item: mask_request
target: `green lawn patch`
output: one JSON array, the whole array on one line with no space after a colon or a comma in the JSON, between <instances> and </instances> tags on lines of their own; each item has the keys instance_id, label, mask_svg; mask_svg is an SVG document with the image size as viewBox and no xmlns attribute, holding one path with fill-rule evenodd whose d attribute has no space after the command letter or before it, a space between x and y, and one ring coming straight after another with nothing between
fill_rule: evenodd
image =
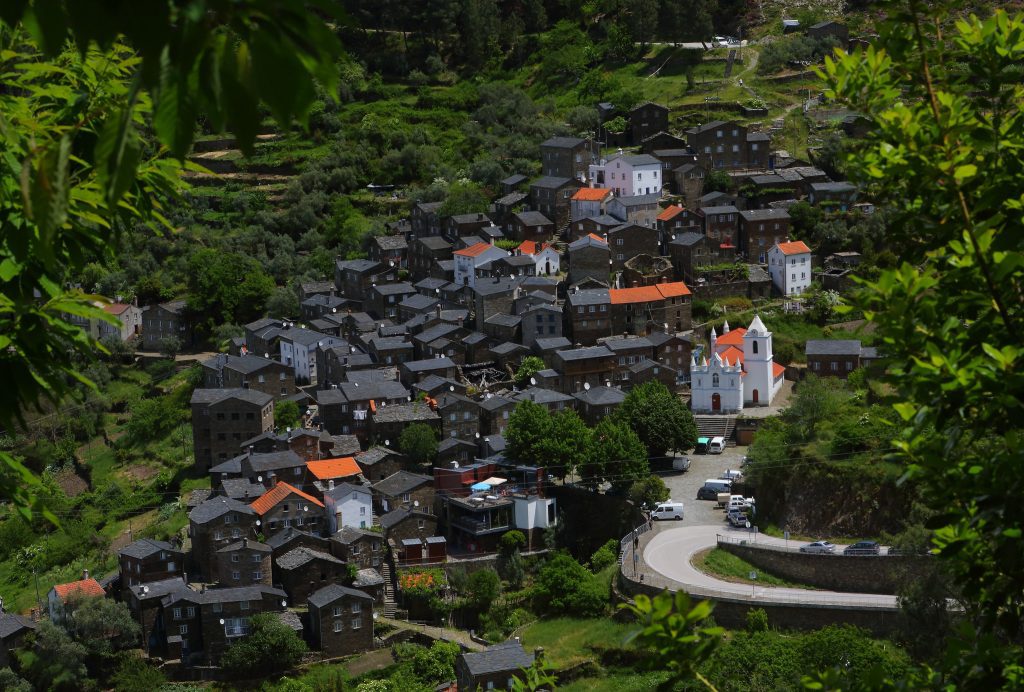
<instances>
[{"instance_id":1,"label":"green lawn patch","mask_svg":"<svg viewBox=\"0 0 1024 692\"><path fill-rule=\"evenodd\" d=\"M659 671L637 672L626 670L612 669L605 676L581 678L558 688L562 692L644 692L655 689L669 678L668 672Z\"/></svg>"},{"instance_id":2,"label":"green lawn patch","mask_svg":"<svg viewBox=\"0 0 1024 692\"><path fill-rule=\"evenodd\" d=\"M720 548L714 548L697 553L691 562L699 570L731 582L809 589L814 587L788 581L754 566L742 559ZM754 570L757 574L757 580L749 580L749 573Z\"/></svg>"},{"instance_id":3,"label":"green lawn patch","mask_svg":"<svg viewBox=\"0 0 1024 692\"><path fill-rule=\"evenodd\" d=\"M521 634L522 643L528 652L539 646L544 647L546 657L558 668L597 658L597 652L603 649L623 648L625 639L637 626L616 622L610 619L590 619L556 618L536 622L526 627Z\"/></svg>"}]
</instances>

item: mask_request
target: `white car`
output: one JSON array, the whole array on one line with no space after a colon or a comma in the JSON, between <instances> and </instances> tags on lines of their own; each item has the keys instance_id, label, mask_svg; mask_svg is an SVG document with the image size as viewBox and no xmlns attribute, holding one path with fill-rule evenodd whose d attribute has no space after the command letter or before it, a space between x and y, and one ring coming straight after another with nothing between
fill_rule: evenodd
<instances>
[{"instance_id":1,"label":"white car","mask_svg":"<svg viewBox=\"0 0 1024 692\"><path fill-rule=\"evenodd\" d=\"M822 554L834 554L836 549L835 545L827 541L816 541L800 547L799 551L803 553Z\"/></svg>"},{"instance_id":2,"label":"white car","mask_svg":"<svg viewBox=\"0 0 1024 692\"><path fill-rule=\"evenodd\" d=\"M737 470L730 470L725 471L721 476L722 479L726 479L734 481L738 481L742 479L743 475L741 471Z\"/></svg>"}]
</instances>

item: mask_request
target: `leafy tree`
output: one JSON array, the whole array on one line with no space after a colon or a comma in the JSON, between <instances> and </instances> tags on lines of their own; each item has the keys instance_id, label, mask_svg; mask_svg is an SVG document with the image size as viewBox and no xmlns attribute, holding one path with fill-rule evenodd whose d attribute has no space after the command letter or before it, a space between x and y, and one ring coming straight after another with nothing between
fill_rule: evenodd
<instances>
[{"instance_id":1,"label":"leafy tree","mask_svg":"<svg viewBox=\"0 0 1024 692\"><path fill-rule=\"evenodd\" d=\"M454 665L457 657L461 652L460 646L454 642L435 641L430 648L419 647L412 659L412 671L419 680L431 685L435 685L440 682L454 679L455 675Z\"/></svg>"},{"instance_id":2,"label":"leafy tree","mask_svg":"<svg viewBox=\"0 0 1024 692\"><path fill-rule=\"evenodd\" d=\"M817 426L834 418L848 396L839 380L829 377L819 377L810 372L797 389L789 407L785 410L784 419L795 427L799 442L814 439Z\"/></svg>"},{"instance_id":3,"label":"leafy tree","mask_svg":"<svg viewBox=\"0 0 1024 692\"><path fill-rule=\"evenodd\" d=\"M733 183L729 174L724 171L716 170L708 173L704 180L703 190L705 193L714 192L728 192L733 189Z\"/></svg>"},{"instance_id":4,"label":"leafy tree","mask_svg":"<svg viewBox=\"0 0 1024 692\"><path fill-rule=\"evenodd\" d=\"M545 369L547 367L543 360L536 356L527 356L523 360L515 374L515 378L516 382L521 384L527 382L538 372Z\"/></svg>"},{"instance_id":5,"label":"leafy tree","mask_svg":"<svg viewBox=\"0 0 1024 692\"><path fill-rule=\"evenodd\" d=\"M300 306L298 298L294 291L286 287L276 287L266 300L266 311L271 316L285 318L294 318L299 315L300 310Z\"/></svg>"},{"instance_id":6,"label":"leafy tree","mask_svg":"<svg viewBox=\"0 0 1024 692\"><path fill-rule=\"evenodd\" d=\"M597 573L616 563L618 558L619 543L616 539L611 539L592 554L589 562L591 571Z\"/></svg>"},{"instance_id":7,"label":"leafy tree","mask_svg":"<svg viewBox=\"0 0 1024 692\"><path fill-rule=\"evenodd\" d=\"M652 507L658 503L667 500L670 496L670 492L663 480L659 476L651 475L646 478L634 482L627 494L629 500L639 507L641 506Z\"/></svg>"},{"instance_id":8,"label":"leafy tree","mask_svg":"<svg viewBox=\"0 0 1024 692\"><path fill-rule=\"evenodd\" d=\"M616 411L615 418L629 425L636 433L647 449L649 456L662 456L669 450L685 450L696 446L697 430L693 415L677 396L673 395L661 382L651 381L636 387L627 395L622 404Z\"/></svg>"},{"instance_id":9,"label":"leafy tree","mask_svg":"<svg viewBox=\"0 0 1024 692\"><path fill-rule=\"evenodd\" d=\"M497 570L499 575L508 582L511 588L516 589L521 587L526 572L520 550L527 545L527 540L524 534L516 529L505 533L499 540L499 553L497 561Z\"/></svg>"},{"instance_id":10,"label":"leafy tree","mask_svg":"<svg viewBox=\"0 0 1024 692\"><path fill-rule=\"evenodd\" d=\"M161 688L167 680L163 672L149 663L146 659L133 655L125 655L117 669L111 678L111 682L119 692L152 692Z\"/></svg>"},{"instance_id":11,"label":"leafy tree","mask_svg":"<svg viewBox=\"0 0 1024 692\"><path fill-rule=\"evenodd\" d=\"M108 656L117 651L138 645L141 632L126 604L102 597L79 597L71 596L64 609L68 615L64 627L74 640L84 645L92 656Z\"/></svg>"},{"instance_id":12,"label":"leafy tree","mask_svg":"<svg viewBox=\"0 0 1024 692\"><path fill-rule=\"evenodd\" d=\"M167 336L159 340L158 347L160 354L169 359L174 360L181 350L183 345L181 339L175 336Z\"/></svg>"},{"instance_id":13,"label":"leafy tree","mask_svg":"<svg viewBox=\"0 0 1024 692\"><path fill-rule=\"evenodd\" d=\"M182 12L168 4L155 9L145 21L114 6L99 4L82 13L56 3L5 2L0 9L0 32L5 48L0 64L5 81L0 107L5 116L0 173L0 227L22 231L0 237L0 375L7 385L0 401L0 426L7 428L44 397L58 404L83 377L79 363L95 357L96 345L66 315L113 321L90 297L66 286L66 278L98 258L111 259L118 245L116 232L138 221L156 226L166 224L164 204L179 186L178 169L158 146L143 146L142 131L150 131L181 160L191 145L200 111L215 128L230 128L245 153L251 153L264 102L283 127L305 116L316 95L314 79L323 84L327 94L337 93L339 43L320 13L309 13L299 0L271 0L259 3L220 7L217 12ZM0 452L0 493L22 512L34 504L39 481L6 452Z\"/></svg>"},{"instance_id":14,"label":"leafy tree","mask_svg":"<svg viewBox=\"0 0 1024 692\"><path fill-rule=\"evenodd\" d=\"M211 329L215 322L247 323L263 314L263 307L274 288L274 283L255 258L234 253L227 253L205 247L193 253L189 260L188 286L190 291L188 302L189 308L193 313L204 317L205 322Z\"/></svg>"},{"instance_id":15,"label":"leafy tree","mask_svg":"<svg viewBox=\"0 0 1024 692\"><path fill-rule=\"evenodd\" d=\"M301 415L298 404L293 401L283 401L275 404L274 411L274 422L277 429L293 428L298 427L301 420Z\"/></svg>"},{"instance_id":16,"label":"leafy tree","mask_svg":"<svg viewBox=\"0 0 1024 692\"><path fill-rule=\"evenodd\" d=\"M36 689L64 691L80 690L89 681L85 660L89 652L85 646L75 641L62 629L47 620L43 620L36 629L34 645L22 649L18 654L20 669Z\"/></svg>"},{"instance_id":17,"label":"leafy tree","mask_svg":"<svg viewBox=\"0 0 1024 692\"><path fill-rule=\"evenodd\" d=\"M625 422L611 418L604 418L594 428L587 462L581 470L582 479L594 485L603 480L608 480L616 488L625 488L650 474L646 448L637 435Z\"/></svg>"},{"instance_id":18,"label":"leafy tree","mask_svg":"<svg viewBox=\"0 0 1024 692\"><path fill-rule=\"evenodd\" d=\"M470 574L465 585L465 595L471 608L479 612L484 612L488 610L491 604L498 596L500 592L500 580L497 572L491 569L481 569Z\"/></svg>"},{"instance_id":19,"label":"leafy tree","mask_svg":"<svg viewBox=\"0 0 1024 692\"><path fill-rule=\"evenodd\" d=\"M225 652L222 659L222 666L233 673L243 677L267 676L290 669L299 663L307 648L305 643L292 628L285 624L273 613L262 613L252 617L250 621L251 629L250 634L231 645Z\"/></svg>"},{"instance_id":20,"label":"leafy tree","mask_svg":"<svg viewBox=\"0 0 1024 692\"><path fill-rule=\"evenodd\" d=\"M449 185L447 197L438 211L439 216L448 216L487 211L489 200L480 185L468 179L459 179Z\"/></svg>"},{"instance_id":21,"label":"leafy tree","mask_svg":"<svg viewBox=\"0 0 1024 692\"><path fill-rule=\"evenodd\" d=\"M769 625L767 612L762 608L755 608L748 610L746 617L746 627L748 632L762 632L768 630Z\"/></svg>"},{"instance_id":22,"label":"leafy tree","mask_svg":"<svg viewBox=\"0 0 1024 692\"><path fill-rule=\"evenodd\" d=\"M432 427L423 423L412 423L403 430L398 441L398 448L404 454L415 464L432 464L437 457L438 445L437 431Z\"/></svg>"},{"instance_id":23,"label":"leafy tree","mask_svg":"<svg viewBox=\"0 0 1024 692\"><path fill-rule=\"evenodd\" d=\"M33 688L28 681L14 673L9 667L0 668L0 688L8 692L33 692Z\"/></svg>"},{"instance_id":24,"label":"leafy tree","mask_svg":"<svg viewBox=\"0 0 1024 692\"><path fill-rule=\"evenodd\" d=\"M607 595L600 584L588 570L566 553L558 553L541 567L537 574L534 589L537 611L553 615L570 615L582 617L598 616L604 612Z\"/></svg>"}]
</instances>

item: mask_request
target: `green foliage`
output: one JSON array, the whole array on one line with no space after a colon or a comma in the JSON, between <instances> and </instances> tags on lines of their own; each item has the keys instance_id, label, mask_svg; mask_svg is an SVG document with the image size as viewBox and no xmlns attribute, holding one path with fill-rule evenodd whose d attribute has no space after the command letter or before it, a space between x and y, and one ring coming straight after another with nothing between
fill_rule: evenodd
<instances>
[{"instance_id":1,"label":"green foliage","mask_svg":"<svg viewBox=\"0 0 1024 692\"><path fill-rule=\"evenodd\" d=\"M287 428L294 428L298 426L301 420L301 415L298 404L293 401L284 401L275 403L274 412L274 420L275 428L281 430Z\"/></svg>"},{"instance_id":2,"label":"green foliage","mask_svg":"<svg viewBox=\"0 0 1024 692\"><path fill-rule=\"evenodd\" d=\"M427 684L435 684L455 678L455 663L457 656L462 652L458 643L452 642L435 641L429 649L419 647L412 659L412 670L416 677Z\"/></svg>"},{"instance_id":3,"label":"green foliage","mask_svg":"<svg viewBox=\"0 0 1024 692\"><path fill-rule=\"evenodd\" d=\"M703 188L703 193L718 192L723 192L727 193L733 189L733 182L731 177L725 171L715 170L710 172L705 176Z\"/></svg>"},{"instance_id":4,"label":"green foliage","mask_svg":"<svg viewBox=\"0 0 1024 692\"><path fill-rule=\"evenodd\" d=\"M75 641L62 629L45 619L37 626L34 645L22 649L17 653L20 669L28 681L37 689L55 690L60 692L78 690L90 682L85 664L88 651L86 647Z\"/></svg>"},{"instance_id":5,"label":"green foliage","mask_svg":"<svg viewBox=\"0 0 1024 692\"><path fill-rule=\"evenodd\" d=\"M769 623L767 612L762 608L753 608L747 611L746 620L746 627L747 631L752 633L757 632L763 632L768 631Z\"/></svg>"},{"instance_id":6,"label":"green foliage","mask_svg":"<svg viewBox=\"0 0 1024 692\"><path fill-rule=\"evenodd\" d=\"M709 627L707 622L713 608L712 603L706 600L693 604L687 594L680 590L673 595L666 591L656 596L652 599L642 594L635 596L635 605L623 604L618 607L631 611L641 627L629 639L648 652L648 657L643 661L646 666L669 671L671 675L670 681L676 684L695 678L710 687L706 678L697 669L718 648L724 629L717 627Z\"/></svg>"},{"instance_id":7,"label":"green foliage","mask_svg":"<svg viewBox=\"0 0 1024 692\"><path fill-rule=\"evenodd\" d=\"M525 536L520 530L512 530L503 534L499 540L499 552L503 555L509 555L515 552L519 551L527 545L527 541Z\"/></svg>"},{"instance_id":8,"label":"green foliage","mask_svg":"<svg viewBox=\"0 0 1024 692\"><path fill-rule=\"evenodd\" d=\"M33 688L29 682L16 674L8 667L0 668L0 688L8 692L33 692Z\"/></svg>"},{"instance_id":9,"label":"green foliage","mask_svg":"<svg viewBox=\"0 0 1024 692\"><path fill-rule=\"evenodd\" d=\"M268 315L284 318L294 318L300 314L300 306L298 297L294 291L286 287L276 287L266 299L266 311Z\"/></svg>"},{"instance_id":10,"label":"green foliage","mask_svg":"<svg viewBox=\"0 0 1024 692\"><path fill-rule=\"evenodd\" d=\"M432 464L437 456L438 446L437 431L432 427L423 423L414 423L404 428L398 440L398 449L408 457L410 461L416 464Z\"/></svg>"},{"instance_id":11,"label":"green foliage","mask_svg":"<svg viewBox=\"0 0 1024 692\"><path fill-rule=\"evenodd\" d=\"M608 417L601 420L592 432L587 462L579 471L584 482L595 486L603 481L608 481L615 487L620 489L628 487L633 483L648 476L650 472L647 456L647 450L640 438L626 422Z\"/></svg>"},{"instance_id":12,"label":"green foliage","mask_svg":"<svg viewBox=\"0 0 1024 692\"><path fill-rule=\"evenodd\" d=\"M590 570L595 573L598 573L610 566L616 564L618 558L619 542L614 539L610 539L607 543L600 547L591 557L589 562Z\"/></svg>"},{"instance_id":13,"label":"green foliage","mask_svg":"<svg viewBox=\"0 0 1024 692\"><path fill-rule=\"evenodd\" d=\"M482 188L479 184L467 179L458 179L449 185L446 199L438 211L438 216L445 217L463 214L482 212L486 212L489 201Z\"/></svg>"},{"instance_id":14,"label":"green foliage","mask_svg":"<svg viewBox=\"0 0 1024 692\"><path fill-rule=\"evenodd\" d=\"M545 406L529 401L520 401L511 415L505 433L509 455L520 462L541 465L551 474L564 477L583 464L586 460L591 441L591 431L573 410L564 410L552 416Z\"/></svg>"},{"instance_id":15,"label":"green foliage","mask_svg":"<svg viewBox=\"0 0 1024 692\"><path fill-rule=\"evenodd\" d=\"M131 416L126 427L127 441L135 445L140 445L160 438L187 420L189 413L174 396L170 395L139 399L130 404Z\"/></svg>"},{"instance_id":16,"label":"green foliage","mask_svg":"<svg viewBox=\"0 0 1024 692\"><path fill-rule=\"evenodd\" d=\"M465 585L464 595L470 607L478 612L485 612L499 595L501 587L500 580L498 573L492 569L481 569L470 574Z\"/></svg>"},{"instance_id":17,"label":"green foliage","mask_svg":"<svg viewBox=\"0 0 1024 692\"><path fill-rule=\"evenodd\" d=\"M586 568L566 553L559 552L546 562L537 573L534 588L535 611L551 615L570 615L582 617L596 616L605 612L608 595L603 586Z\"/></svg>"},{"instance_id":18,"label":"green foliage","mask_svg":"<svg viewBox=\"0 0 1024 692\"><path fill-rule=\"evenodd\" d=\"M515 374L515 381L520 384L527 382L538 372L545 369L547 367L543 360L536 356L528 356L524 358Z\"/></svg>"},{"instance_id":19,"label":"green foliage","mask_svg":"<svg viewBox=\"0 0 1024 692\"><path fill-rule=\"evenodd\" d=\"M126 604L103 597L76 597L72 596L65 605L65 612L70 614L64 627L74 640L81 644L94 656L108 656L117 651L138 645L141 629L134 619Z\"/></svg>"},{"instance_id":20,"label":"green foliage","mask_svg":"<svg viewBox=\"0 0 1024 692\"><path fill-rule=\"evenodd\" d=\"M133 655L125 655L110 681L118 692L152 692L159 689L167 680L163 672L151 665L146 659Z\"/></svg>"},{"instance_id":21,"label":"green foliage","mask_svg":"<svg viewBox=\"0 0 1024 692\"><path fill-rule=\"evenodd\" d=\"M1019 232L1021 210L1019 149L1024 140L1024 118L1019 107L1024 91L1014 70L1024 56L1024 17L995 9L987 19L965 18L952 27L948 5L908 3L892 6L876 47L826 64L827 95L868 116L874 131L847 163L849 171L878 199L895 207L888 236L893 250L904 262L867 285L855 302L875 328L882 348L891 359L886 381L896 393L902 429L896 441L910 477L920 479L928 505L942 510L932 521L936 544L968 600L968 620L945 665L945 674L959 686L996 688L1020 683L1019 669L1006 666L1021 661L1020 638L1024 616L1024 556L1019 549L1024 519L1018 496L1024 485L1024 448L1020 443L1024 390L1018 373L1021 354L1021 268L1024 264L1024 239Z\"/></svg>"},{"instance_id":22,"label":"green foliage","mask_svg":"<svg viewBox=\"0 0 1024 692\"><path fill-rule=\"evenodd\" d=\"M673 394L661 383L652 381L633 388L615 413L616 420L626 423L634 430L647 449L649 456L662 456L669 450L684 450L693 448L696 444L697 430L692 414L679 398Z\"/></svg>"},{"instance_id":23,"label":"green foliage","mask_svg":"<svg viewBox=\"0 0 1024 692\"><path fill-rule=\"evenodd\" d=\"M231 322L241 324L249 322L263 314L262 308L274 289L274 282L264 271L258 261L248 256L205 248L193 253L189 260L188 286L189 290L188 308L211 330L214 323Z\"/></svg>"},{"instance_id":24,"label":"green foliage","mask_svg":"<svg viewBox=\"0 0 1024 692\"><path fill-rule=\"evenodd\" d=\"M658 503L669 499L670 495L670 491L664 482L659 476L654 475L650 475L645 478L634 482L627 492L627 497L635 505L639 507L652 507Z\"/></svg>"},{"instance_id":25,"label":"green foliage","mask_svg":"<svg viewBox=\"0 0 1024 692\"><path fill-rule=\"evenodd\" d=\"M760 53L756 72L761 75L766 75L775 73L785 69L790 61L802 61L815 62L823 56L830 54L837 45L835 38L827 37L817 39L801 34L791 34L777 39L763 46Z\"/></svg>"},{"instance_id":26,"label":"green foliage","mask_svg":"<svg viewBox=\"0 0 1024 692\"><path fill-rule=\"evenodd\" d=\"M306 644L291 627L285 624L273 613L262 613L252 617L250 621L251 630L249 635L237 641L226 650L222 659L222 666L236 675L247 677L264 676L282 672L291 668L298 664L307 649Z\"/></svg>"}]
</instances>

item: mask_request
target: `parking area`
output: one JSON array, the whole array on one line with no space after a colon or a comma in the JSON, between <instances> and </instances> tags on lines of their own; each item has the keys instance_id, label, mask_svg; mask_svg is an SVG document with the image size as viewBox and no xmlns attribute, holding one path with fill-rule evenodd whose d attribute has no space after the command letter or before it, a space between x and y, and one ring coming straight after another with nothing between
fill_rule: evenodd
<instances>
[{"instance_id":1,"label":"parking area","mask_svg":"<svg viewBox=\"0 0 1024 692\"><path fill-rule=\"evenodd\" d=\"M725 526L723 510L716 509L716 502L710 501L696 500L697 490L703 486L706 479L719 477L728 469L739 469L742 458L747 452L747 447L727 447L722 454L690 454L691 465L688 471L681 473L675 471L660 475L668 487L672 501L684 503L684 524L691 525L712 524ZM678 522L654 522L670 528L674 525L678 527Z\"/></svg>"}]
</instances>

